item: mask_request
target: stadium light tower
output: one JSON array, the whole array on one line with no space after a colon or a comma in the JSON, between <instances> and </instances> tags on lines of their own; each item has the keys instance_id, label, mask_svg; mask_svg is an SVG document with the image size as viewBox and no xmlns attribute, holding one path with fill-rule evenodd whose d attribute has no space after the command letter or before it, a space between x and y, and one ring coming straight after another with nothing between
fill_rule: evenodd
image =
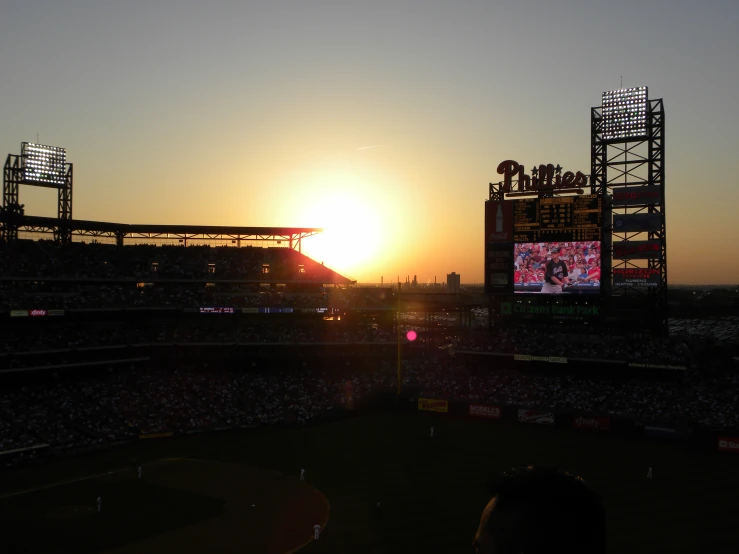
<instances>
[{"instance_id":1,"label":"stadium light tower","mask_svg":"<svg viewBox=\"0 0 739 554\"><path fill-rule=\"evenodd\" d=\"M647 97L648 91L647 87L637 87L604 92L602 96L602 136L604 141L631 139L645 139L647 135Z\"/></svg>"},{"instance_id":2,"label":"stadium light tower","mask_svg":"<svg viewBox=\"0 0 739 554\"><path fill-rule=\"evenodd\" d=\"M26 185L58 189L58 219L72 220L73 166L66 161L66 152L64 148L27 142L21 142L21 155L8 155L4 166L3 183L3 205L5 209L19 205L19 191L20 185ZM18 231L18 221L14 220L3 221L2 230L2 238L7 241L13 241L17 239ZM71 230L65 227L60 227L55 237L57 241L64 243L71 241Z\"/></svg>"},{"instance_id":3,"label":"stadium light tower","mask_svg":"<svg viewBox=\"0 0 739 554\"><path fill-rule=\"evenodd\" d=\"M23 181L27 183L33 183L39 186L59 187L64 185L66 181L66 152L64 148L24 142L21 145L21 162Z\"/></svg>"},{"instance_id":4,"label":"stadium light tower","mask_svg":"<svg viewBox=\"0 0 739 554\"><path fill-rule=\"evenodd\" d=\"M602 281L604 296L621 302L627 307L645 312L645 316L652 317L653 328L667 335L667 285L665 199L665 111L662 99L649 100L647 87L634 87L603 92L601 106L591 108L591 181L592 192L601 196L605 213L612 213L612 218L604 218L602 272L605 277Z\"/></svg>"}]
</instances>

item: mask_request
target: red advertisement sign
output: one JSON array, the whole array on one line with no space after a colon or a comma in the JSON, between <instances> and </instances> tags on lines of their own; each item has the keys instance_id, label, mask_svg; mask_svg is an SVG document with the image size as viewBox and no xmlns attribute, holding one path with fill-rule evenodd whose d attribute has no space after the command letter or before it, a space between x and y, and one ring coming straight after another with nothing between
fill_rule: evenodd
<instances>
[{"instance_id":1,"label":"red advertisement sign","mask_svg":"<svg viewBox=\"0 0 739 554\"><path fill-rule=\"evenodd\" d=\"M544 412L533 410L518 409L518 418L519 422L525 422L549 425L554 425L554 414L551 412Z\"/></svg>"},{"instance_id":2,"label":"red advertisement sign","mask_svg":"<svg viewBox=\"0 0 739 554\"><path fill-rule=\"evenodd\" d=\"M614 243L613 247L614 257L621 259L658 259L662 257L660 241L656 240L648 240L644 241L623 241Z\"/></svg>"},{"instance_id":3,"label":"red advertisement sign","mask_svg":"<svg viewBox=\"0 0 739 554\"><path fill-rule=\"evenodd\" d=\"M501 416L501 411L500 407L496 406L491 406L475 404L469 404L469 415L483 417L499 419Z\"/></svg>"},{"instance_id":4,"label":"red advertisement sign","mask_svg":"<svg viewBox=\"0 0 739 554\"><path fill-rule=\"evenodd\" d=\"M660 185L651 185L649 186L636 186L613 188L613 207L643 205L657 205L661 203L662 193Z\"/></svg>"},{"instance_id":5,"label":"red advertisement sign","mask_svg":"<svg viewBox=\"0 0 739 554\"><path fill-rule=\"evenodd\" d=\"M46 316L47 314L47 310L39 309L35 309L33 310L29 310L29 316L33 317L42 316Z\"/></svg>"},{"instance_id":6,"label":"red advertisement sign","mask_svg":"<svg viewBox=\"0 0 739 554\"><path fill-rule=\"evenodd\" d=\"M576 417L573 422L573 426L576 428L585 429L591 429L606 430L610 429L610 417L599 417L601 416L593 417L589 416L587 417Z\"/></svg>"},{"instance_id":7,"label":"red advertisement sign","mask_svg":"<svg viewBox=\"0 0 739 554\"><path fill-rule=\"evenodd\" d=\"M614 286L630 286L653 287L658 287L661 282L661 273L660 269L654 268L614 268L613 271L614 278L613 282Z\"/></svg>"},{"instance_id":8,"label":"red advertisement sign","mask_svg":"<svg viewBox=\"0 0 739 554\"><path fill-rule=\"evenodd\" d=\"M718 450L728 452L739 452L739 438L719 437L718 440Z\"/></svg>"}]
</instances>

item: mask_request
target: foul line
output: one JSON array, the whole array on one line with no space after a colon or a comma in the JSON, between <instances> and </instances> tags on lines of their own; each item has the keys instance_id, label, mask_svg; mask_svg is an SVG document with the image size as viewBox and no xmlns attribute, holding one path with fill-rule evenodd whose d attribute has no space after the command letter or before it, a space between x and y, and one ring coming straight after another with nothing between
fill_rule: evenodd
<instances>
[{"instance_id":1,"label":"foul line","mask_svg":"<svg viewBox=\"0 0 739 554\"><path fill-rule=\"evenodd\" d=\"M86 476L59 481L2 494L0 494L0 500L3 499L53 488L86 480L93 479L127 471L131 471L131 466L110 470ZM150 462L137 465L144 466L178 460L181 458L164 458Z\"/></svg>"}]
</instances>

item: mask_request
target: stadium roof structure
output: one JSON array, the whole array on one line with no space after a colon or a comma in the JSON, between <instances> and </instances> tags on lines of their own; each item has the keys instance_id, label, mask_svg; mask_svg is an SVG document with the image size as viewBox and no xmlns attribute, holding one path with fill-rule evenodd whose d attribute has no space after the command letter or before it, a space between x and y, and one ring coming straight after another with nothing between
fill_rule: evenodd
<instances>
[{"instance_id":1,"label":"stadium roof structure","mask_svg":"<svg viewBox=\"0 0 739 554\"><path fill-rule=\"evenodd\" d=\"M300 252L303 238L314 236L323 231L323 228L281 227L254 227L136 224L130 224L33 216L23 216L17 219L18 230L22 232L57 235L62 230L70 232L72 236L96 238L114 238L120 246L128 239L138 239L159 238L178 239L185 243L189 240L221 241L225 244L234 243L238 244L242 241L288 242L290 248Z\"/></svg>"}]
</instances>

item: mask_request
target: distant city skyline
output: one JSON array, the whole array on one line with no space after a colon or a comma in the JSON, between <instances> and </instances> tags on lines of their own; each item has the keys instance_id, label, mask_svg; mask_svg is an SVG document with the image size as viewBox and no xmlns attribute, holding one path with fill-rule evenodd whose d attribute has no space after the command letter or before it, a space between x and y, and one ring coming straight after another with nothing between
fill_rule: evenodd
<instances>
[{"instance_id":1,"label":"distant city skyline","mask_svg":"<svg viewBox=\"0 0 739 554\"><path fill-rule=\"evenodd\" d=\"M484 203L499 162L514 158L528 169L543 162L590 174L590 107L599 105L602 92L630 86L648 86L650 98L664 98L666 116L666 195L668 284L705 284L739 280L739 235L735 212L739 197L735 157L739 149L739 108L734 98L739 87L739 3L732 1L651 0L595 3L584 0L493 2L373 2L305 1L185 3L165 0L102 4L89 0L6 4L0 10L0 93L4 110L0 132L0 154L18 154L22 140L64 147L75 168L74 218L125 223L321 227L325 234L303 240L303 253L363 284L416 274L420 283L443 281L451 271L460 274L463 285L483 282ZM29 215L56 216L55 191L22 187L20 199Z\"/></svg>"}]
</instances>

